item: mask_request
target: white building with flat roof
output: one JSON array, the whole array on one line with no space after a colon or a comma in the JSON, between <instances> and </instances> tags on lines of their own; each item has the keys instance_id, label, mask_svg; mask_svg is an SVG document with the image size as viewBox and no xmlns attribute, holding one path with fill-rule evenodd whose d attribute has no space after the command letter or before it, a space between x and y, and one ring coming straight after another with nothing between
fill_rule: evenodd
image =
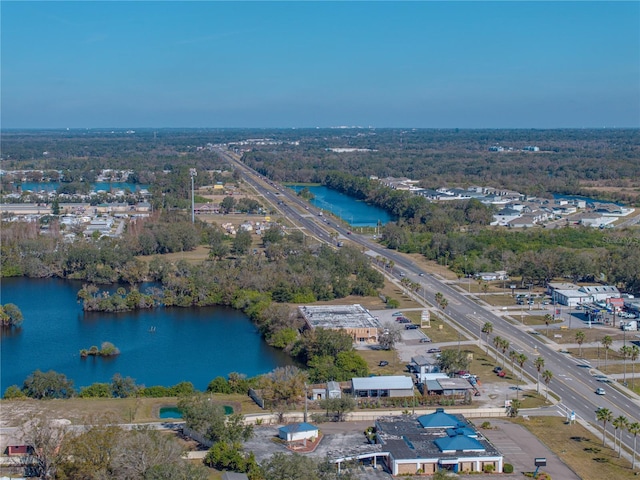
<instances>
[{"instance_id":1,"label":"white building with flat roof","mask_svg":"<svg viewBox=\"0 0 640 480\"><path fill-rule=\"evenodd\" d=\"M357 303L353 305L333 305L311 306L303 306L299 307L299 311L304 320L307 327L311 329L321 328L335 330L342 330L352 336L354 343L378 343L379 336L382 330L382 326L379 320L375 317L366 309Z\"/></svg>"},{"instance_id":2,"label":"white building with flat roof","mask_svg":"<svg viewBox=\"0 0 640 480\"><path fill-rule=\"evenodd\" d=\"M402 397L413 396L414 392L413 385L413 381L411 377L399 375L401 376L382 376L355 378L352 379L352 392L355 397L365 398L388 397Z\"/></svg>"}]
</instances>

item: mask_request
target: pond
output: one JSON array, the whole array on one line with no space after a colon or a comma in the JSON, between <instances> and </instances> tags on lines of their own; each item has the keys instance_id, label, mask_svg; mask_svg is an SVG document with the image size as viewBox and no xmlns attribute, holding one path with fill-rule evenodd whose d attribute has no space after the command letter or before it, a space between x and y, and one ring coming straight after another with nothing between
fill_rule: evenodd
<instances>
[{"instance_id":1,"label":"pond","mask_svg":"<svg viewBox=\"0 0 640 480\"><path fill-rule=\"evenodd\" d=\"M20 328L2 329L0 349L0 394L11 384L21 386L26 377L38 368L42 371L54 370L74 380L76 388L98 382L109 382L115 373L134 378L138 384L172 386L183 381L192 382L197 390L205 390L209 382L217 376L225 376L234 371L251 377L268 372L279 366L294 364L292 359L284 353L267 345L250 319L240 311L225 307L181 308L158 308L153 310L119 313L84 312L76 297L77 292L82 286L82 282L53 279L3 278L0 286L1 304L15 303L23 313L24 321ZM118 356L81 358L79 350L101 345L105 341L113 343L120 351Z\"/></svg>"},{"instance_id":2,"label":"pond","mask_svg":"<svg viewBox=\"0 0 640 480\"><path fill-rule=\"evenodd\" d=\"M354 198L324 186L291 185L286 186L297 192L304 188L308 188L315 197L311 202L316 207L330 212L349 224L353 227L375 227L379 223L383 225L393 220L392 216L385 210L375 206L369 205L363 201Z\"/></svg>"}]
</instances>

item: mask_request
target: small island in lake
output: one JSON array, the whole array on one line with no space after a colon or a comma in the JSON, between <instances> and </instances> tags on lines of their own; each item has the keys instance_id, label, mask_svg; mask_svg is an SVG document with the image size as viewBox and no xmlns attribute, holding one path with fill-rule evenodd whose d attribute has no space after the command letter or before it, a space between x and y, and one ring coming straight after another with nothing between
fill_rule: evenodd
<instances>
[{"instance_id":1,"label":"small island in lake","mask_svg":"<svg viewBox=\"0 0 640 480\"><path fill-rule=\"evenodd\" d=\"M93 346L88 349L80 349L80 358L86 358L89 356L103 356L101 357L115 356L120 354L120 350L116 346L110 342L103 342L99 350L97 346Z\"/></svg>"}]
</instances>

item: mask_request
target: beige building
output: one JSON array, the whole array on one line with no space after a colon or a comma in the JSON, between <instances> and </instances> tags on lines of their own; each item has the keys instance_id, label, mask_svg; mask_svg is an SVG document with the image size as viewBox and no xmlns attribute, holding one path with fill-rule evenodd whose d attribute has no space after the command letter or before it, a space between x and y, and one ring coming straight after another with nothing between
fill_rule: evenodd
<instances>
[{"instance_id":1,"label":"beige building","mask_svg":"<svg viewBox=\"0 0 640 480\"><path fill-rule=\"evenodd\" d=\"M335 305L313 306L303 306L299 307L299 311L307 327L311 329L321 328L344 331L352 336L354 343L378 343L379 336L382 331L382 327L379 320L375 317L366 309L357 303L353 305Z\"/></svg>"}]
</instances>

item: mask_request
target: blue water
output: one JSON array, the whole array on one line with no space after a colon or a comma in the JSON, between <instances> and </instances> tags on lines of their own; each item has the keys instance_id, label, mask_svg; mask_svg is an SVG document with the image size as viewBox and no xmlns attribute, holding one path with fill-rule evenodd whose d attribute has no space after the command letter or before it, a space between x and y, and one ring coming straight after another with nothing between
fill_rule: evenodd
<instances>
[{"instance_id":1,"label":"blue water","mask_svg":"<svg viewBox=\"0 0 640 480\"><path fill-rule=\"evenodd\" d=\"M383 225L393 220L392 216L386 211L378 207L369 205L362 201L356 199L324 186L307 186L307 187L315 197L311 203L318 208L329 211L354 227L375 227L379 221ZM305 185L289 185L287 186L297 192L306 186Z\"/></svg>"},{"instance_id":2,"label":"blue water","mask_svg":"<svg viewBox=\"0 0 640 480\"><path fill-rule=\"evenodd\" d=\"M76 300L76 294L83 283L56 279L3 278L0 288L0 304L15 303L21 310L25 319L20 329L2 329L0 356L0 393L13 384L21 386L25 378L36 369L47 371L52 369L74 380L76 387L89 385L95 382L109 382L115 373L134 378L138 384L171 386L183 381L191 381L198 390L204 390L213 378L237 372L252 376L268 372L277 367L293 363L290 357L266 344L252 322L242 312L224 307L159 309L115 314L84 312ZM115 357L91 357L81 360L78 350L95 345L99 347L103 341L109 341L121 350L121 354Z\"/></svg>"},{"instance_id":3,"label":"blue water","mask_svg":"<svg viewBox=\"0 0 640 480\"><path fill-rule=\"evenodd\" d=\"M120 190L124 190L128 189L133 192L139 189L148 189L148 185L137 184L125 182L98 182L91 184L91 189L95 191L102 190L109 192L111 189ZM30 191L44 191L48 192L57 191L61 184L60 182L51 182L47 183L33 182L23 182L20 184L23 191L29 190Z\"/></svg>"},{"instance_id":4,"label":"blue water","mask_svg":"<svg viewBox=\"0 0 640 480\"><path fill-rule=\"evenodd\" d=\"M159 413L158 417L161 419L172 418L182 418L183 414L182 410L176 407L163 407L159 409Z\"/></svg>"}]
</instances>

